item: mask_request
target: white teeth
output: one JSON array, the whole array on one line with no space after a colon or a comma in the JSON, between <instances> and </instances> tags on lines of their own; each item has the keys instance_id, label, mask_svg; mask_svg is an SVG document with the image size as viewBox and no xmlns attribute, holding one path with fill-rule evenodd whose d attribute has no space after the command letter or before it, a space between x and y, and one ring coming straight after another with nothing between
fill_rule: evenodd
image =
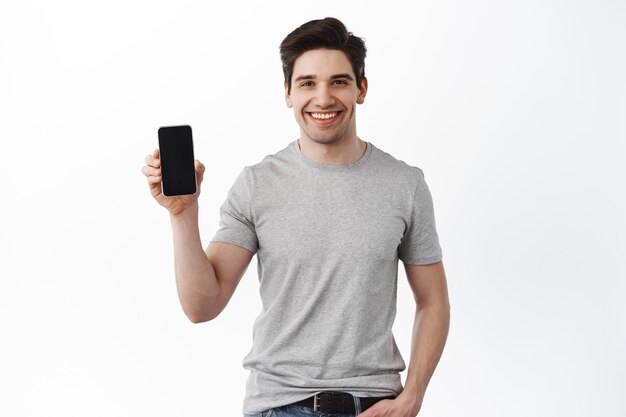
<instances>
[{"instance_id":1,"label":"white teeth","mask_svg":"<svg viewBox=\"0 0 626 417\"><path fill-rule=\"evenodd\" d=\"M333 112L335 113L310 113L313 118L320 119L329 119L335 117L337 114L337 112Z\"/></svg>"}]
</instances>

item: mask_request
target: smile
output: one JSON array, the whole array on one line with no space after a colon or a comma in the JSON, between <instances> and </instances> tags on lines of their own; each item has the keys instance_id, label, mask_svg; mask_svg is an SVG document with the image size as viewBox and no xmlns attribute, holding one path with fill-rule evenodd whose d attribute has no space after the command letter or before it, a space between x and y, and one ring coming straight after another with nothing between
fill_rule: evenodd
<instances>
[{"instance_id":1,"label":"smile","mask_svg":"<svg viewBox=\"0 0 626 417\"><path fill-rule=\"evenodd\" d=\"M342 111L335 111L333 112L306 112L317 124L329 124L333 122Z\"/></svg>"},{"instance_id":2,"label":"smile","mask_svg":"<svg viewBox=\"0 0 626 417\"><path fill-rule=\"evenodd\" d=\"M334 112L332 113L310 113L312 117L316 118L317 119L329 119L335 117L338 113L339 112Z\"/></svg>"}]
</instances>

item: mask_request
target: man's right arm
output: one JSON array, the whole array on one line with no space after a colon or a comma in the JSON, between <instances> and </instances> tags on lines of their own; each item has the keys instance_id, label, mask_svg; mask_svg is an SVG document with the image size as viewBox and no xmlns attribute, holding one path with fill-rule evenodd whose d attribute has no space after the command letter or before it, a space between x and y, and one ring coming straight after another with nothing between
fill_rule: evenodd
<instances>
[{"instance_id":1,"label":"man's right arm","mask_svg":"<svg viewBox=\"0 0 626 417\"><path fill-rule=\"evenodd\" d=\"M161 166L159 149L155 149L152 154L148 154L145 158L146 165L142 167L142 173L146 176L152 197L169 212L173 230L176 281L179 298L184 312L192 322L197 323L208 321L218 316L228 303L249 264L254 253L244 248L226 243L211 242L207 248L206 253L202 250L198 222L198 196L200 195L205 167L198 159L194 161L198 189L194 195L172 196L168 197L164 195L161 185Z\"/></svg>"},{"instance_id":2,"label":"man's right arm","mask_svg":"<svg viewBox=\"0 0 626 417\"><path fill-rule=\"evenodd\" d=\"M194 204L186 210L176 215L170 214L173 231L176 282L179 299L184 312L193 323L199 323L211 320L218 316L227 305L251 261L254 254L248 250L232 244L217 242L211 242L207 247L206 252L202 249L198 223L198 205Z\"/></svg>"}]
</instances>

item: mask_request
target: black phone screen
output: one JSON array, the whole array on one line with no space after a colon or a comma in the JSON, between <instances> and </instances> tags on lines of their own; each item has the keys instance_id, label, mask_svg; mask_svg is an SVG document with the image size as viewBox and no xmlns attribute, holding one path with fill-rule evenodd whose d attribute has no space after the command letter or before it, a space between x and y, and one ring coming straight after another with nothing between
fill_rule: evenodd
<instances>
[{"instance_id":1,"label":"black phone screen","mask_svg":"<svg viewBox=\"0 0 626 417\"><path fill-rule=\"evenodd\" d=\"M196 193L196 179L193 148L192 131L189 125L160 127L158 132L163 194L166 196L187 195Z\"/></svg>"}]
</instances>

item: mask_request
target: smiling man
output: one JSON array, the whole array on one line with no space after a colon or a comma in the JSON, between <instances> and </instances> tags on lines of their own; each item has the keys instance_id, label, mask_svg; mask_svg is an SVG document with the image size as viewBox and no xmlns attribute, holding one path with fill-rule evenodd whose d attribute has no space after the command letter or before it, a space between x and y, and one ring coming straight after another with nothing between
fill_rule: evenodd
<instances>
[{"instance_id":1,"label":"smiling man","mask_svg":"<svg viewBox=\"0 0 626 417\"><path fill-rule=\"evenodd\" d=\"M427 386L442 353L449 328L449 301L431 195L420 168L411 166L356 136L356 108L365 101L368 85L364 70L366 50L363 40L349 32L338 19L329 18L307 22L288 35L281 44L286 105L293 110L300 129L300 137L258 163L243 167L220 209L220 226L203 254L199 238L197 196L162 197L158 151L147 157L145 170L154 198L170 211L174 237L177 288L184 312L195 323L213 320L224 310L255 253L263 308L254 324L252 346L242 363L249 372L243 406L243 415L261 417L324 416L413 417L419 413ZM404 387L399 374L407 368L391 331L396 314L398 260L402 260L416 304L410 362ZM204 166L196 160L198 183L202 181Z\"/></svg>"},{"instance_id":2,"label":"smiling man","mask_svg":"<svg viewBox=\"0 0 626 417\"><path fill-rule=\"evenodd\" d=\"M287 105L294 108L296 119L301 129L300 147L304 146L315 154L314 159L323 162L338 163L342 161L332 160L332 153L337 155L350 148L345 146L358 144L361 157L366 147L365 143L356 136L356 104L363 104L367 90L367 80L363 76L358 87L349 59L343 51L330 49L317 49L304 52L296 60L293 67L293 83L286 83L285 89ZM331 156L330 160L323 155ZM315 149L314 144L319 145Z\"/></svg>"}]
</instances>

